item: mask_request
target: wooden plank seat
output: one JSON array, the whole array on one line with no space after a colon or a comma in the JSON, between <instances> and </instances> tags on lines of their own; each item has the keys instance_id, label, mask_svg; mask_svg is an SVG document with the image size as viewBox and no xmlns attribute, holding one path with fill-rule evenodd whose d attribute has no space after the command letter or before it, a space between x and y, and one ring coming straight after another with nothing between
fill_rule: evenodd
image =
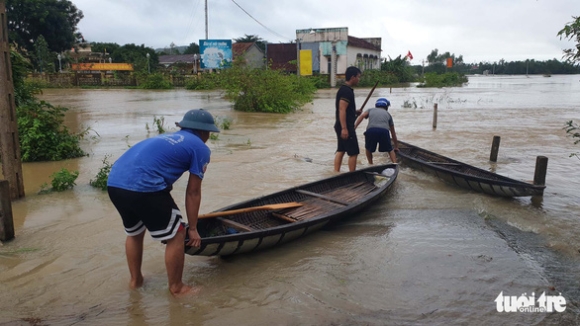
<instances>
[{"instance_id":1,"label":"wooden plank seat","mask_svg":"<svg viewBox=\"0 0 580 326\"><path fill-rule=\"evenodd\" d=\"M272 212L270 215L275 218L290 223L311 218L318 215L322 212L343 207L348 206L350 202L355 201L363 197L376 188L372 185L370 185L366 182L360 182L355 184L323 193L318 193L300 189L294 190L299 193L310 197L301 202L303 206L286 210Z\"/></svg>"},{"instance_id":2,"label":"wooden plank seat","mask_svg":"<svg viewBox=\"0 0 580 326\"><path fill-rule=\"evenodd\" d=\"M233 228L239 231L243 231L248 232L255 231L255 229L251 227L237 222L232 220L221 217L217 217L216 219L220 221L223 224Z\"/></svg>"},{"instance_id":3,"label":"wooden plank seat","mask_svg":"<svg viewBox=\"0 0 580 326\"><path fill-rule=\"evenodd\" d=\"M304 190L298 189L296 192L309 196L315 197L345 206L348 206L348 203L325 195L324 194L320 194Z\"/></svg>"}]
</instances>

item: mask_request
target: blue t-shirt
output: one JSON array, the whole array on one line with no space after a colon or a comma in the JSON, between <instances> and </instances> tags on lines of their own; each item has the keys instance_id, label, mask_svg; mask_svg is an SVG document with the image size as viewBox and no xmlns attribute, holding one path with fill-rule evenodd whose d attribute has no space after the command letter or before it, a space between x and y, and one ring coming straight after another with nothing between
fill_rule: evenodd
<instances>
[{"instance_id":1,"label":"blue t-shirt","mask_svg":"<svg viewBox=\"0 0 580 326\"><path fill-rule=\"evenodd\" d=\"M153 192L163 190L171 186L187 171L203 179L205 170L210 160L211 151L203 141L190 130L184 129L172 134L165 134L144 140L131 147L113 165L108 178L108 186L139 192Z\"/></svg>"}]
</instances>

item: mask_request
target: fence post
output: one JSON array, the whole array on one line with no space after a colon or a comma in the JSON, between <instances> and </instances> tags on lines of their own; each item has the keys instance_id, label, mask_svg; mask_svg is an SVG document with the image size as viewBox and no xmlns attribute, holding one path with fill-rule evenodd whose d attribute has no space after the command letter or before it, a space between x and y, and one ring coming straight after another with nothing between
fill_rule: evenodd
<instances>
[{"instance_id":1,"label":"fence post","mask_svg":"<svg viewBox=\"0 0 580 326\"><path fill-rule=\"evenodd\" d=\"M14 227L12 211L9 183L7 180L0 180L0 241L6 241L10 240L14 238Z\"/></svg>"},{"instance_id":2,"label":"fence post","mask_svg":"<svg viewBox=\"0 0 580 326\"><path fill-rule=\"evenodd\" d=\"M534 177L534 184L537 185L545 185L545 182L547 171L548 158L544 156L537 156Z\"/></svg>"},{"instance_id":3,"label":"fence post","mask_svg":"<svg viewBox=\"0 0 580 326\"><path fill-rule=\"evenodd\" d=\"M499 151L500 141L501 137L499 136L494 136L493 139L490 156L490 161L495 162L497 162L498 153Z\"/></svg>"},{"instance_id":4,"label":"fence post","mask_svg":"<svg viewBox=\"0 0 580 326\"><path fill-rule=\"evenodd\" d=\"M436 103L434 104L433 119L433 129L436 129L437 127L437 114L438 104Z\"/></svg>"}]
</instances>

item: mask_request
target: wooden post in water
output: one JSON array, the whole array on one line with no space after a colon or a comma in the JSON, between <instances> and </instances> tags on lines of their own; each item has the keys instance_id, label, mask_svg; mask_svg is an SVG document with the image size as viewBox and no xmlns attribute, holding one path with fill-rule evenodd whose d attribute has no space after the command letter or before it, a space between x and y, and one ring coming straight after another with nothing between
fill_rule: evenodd
<instances>
[{"instance_id":1,"label":"wooden post in water","mask_svg":"<svg viewBox=\"0 0 580 326\"><path fill-rule=\"evenodd\" d=\"M501 137L499 136L495 136L494 135L491 149L490 160L490 161L495 162L497 162L498 153L499 151L500 141Z\"/></svg>"},{"instance_id":2,"label":"wooden post in water","mask_svg":"<svg viewBox=\"0 0 580 326\"><path fill-rule=\"evenodd\" d=\"M0 241L6 241L10 240L14 238L14 227L10 195L10 191L9 182L5 180L0 180Z\"/></svg>"},{"instance_id":3,"label":"wooden post in water","mask_svg":"<svg viewBox=\"0 0 580 326\"><path fill-rule=\"evenodd\" d=\"M433 119L433 129L436 129L437 127L437 114L438 104L436 103L434 104Z\"/></svg>"},{"instance_id":4,"label":"wooden post in water","mask_svg":"<svg viewBox=\"0 0 580 326\"><path fill-rule=\"evenodd\" d=\"M545 181L547 172L548 158L544 156L537 156L534 177L534 184L537 185L545 185Z\"/></svg>"},{"instance_id":5,"label":"wooden post in water","mask_svg":"<svg viewBox=\"0 0 580 326\"><path fill-rule=\"evenodd\" d=\"M10 192L9 198L14 199L24 197L24 190L22 168L16 114L14 90L10 57L10 46L8 40L7 20L5 6L5 1L0 1L0 154L3 176L9 182Z\"/></svg>"}]
</instances>

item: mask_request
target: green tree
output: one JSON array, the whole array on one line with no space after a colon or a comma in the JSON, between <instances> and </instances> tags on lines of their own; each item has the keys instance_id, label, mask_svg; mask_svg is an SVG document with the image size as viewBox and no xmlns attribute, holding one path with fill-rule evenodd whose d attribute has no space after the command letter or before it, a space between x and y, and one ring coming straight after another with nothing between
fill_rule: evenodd
<instances>
[{"instance_id":1,"label":"green tree","mask_svg":"<svg viewBox=\"0 0 580 326\"><path fill-rule=\"evenodd\" d=\"M389 58L388 62L386 59L381 63L381 71L387 72L392 74L397 77L398 81L402 83L406 83L410 82L414 80L413 75L413 70L410 66L408 61L404 57L403 59L400 54L397 58L393 59Z\"/></svg>"},{"instance_id":2,"label":"green tree","mask_svg":"<svg viewBox=\"0 0 580 326\"><path fill-rule=\"evenodd\" d=\"M19 53L13 50L10 51L10 56L12 68L12 77L14 88L15 102L16 108L30 102L35 101L34 95L40 94L42 90L34 84L26 83L25 79L28 72L32 67L28 59L23 56Z\"/></svg>"},{"instance_id":3,"label":"green tree","mask_svg":"<svg viewBox=\"0 0 580 326\"><path fill-rule=\"evenodd\" d=\"M253 69L248 67L238 58L231 68L225 70L218 75L221 77L221 84L225 90L226 98L234 102L234 109L242 111L255 112L284 113L288 113L298 109L313 99L316 88L313 81L308 78L302 78L293 74L288 75L278 70L268 69Z\"/></svg>"},{"instance_id":4,"label":"green tree","mask_svg":"<svg viewBox=\"0 0 580 326\"><path fill-rule=\"evenodd\" d=\"M154 72L159 62L159 55L154 49L143 45L127 44L120 46L115 43L91 43L91 48L93 52L99 52L104 53L106 51L110 56L114 62L133 63L135 71L146 72L148 71L147 53L149 55L149 65L151 72Z\"/></svg>"},{"instance_id":5,"label":"green tree","mask_svg":"<svg viewBox=\"0 0 580 326\"><path fill-rule=\"evenodd\" d=\"M573 63L580 63L580 16L575 17L571 16L574 20L565 25L563 29L559 31L557 35L560 36L560 39L565 38L570 40L576 42L575 48L567 49L563 49L564 57L568 62Z\"/></svg>"},{"instance_id":6,"label":"green tree","mask_svg":"<svg viewBox=\"0 0 580 326\"><path fill-rule=\"evenodd\" d=\"M36 41L33 45L34 47L34 51L31 56L33 57L36 63L35 65L40 73L44 72L46 73L50 72L54 72L54 66L52 63L52 55L49 49L46 41L42 35L39 35Z\"/></svg>"},{"instance_id":7,"label":"green tree","mask_svg":"<svg viewBox=\"0 0 580 326\"><path fill-rule=\"evenodd\" d=\"M574 21L567 24L563 29L559 31L558 35L562 38L563 37L576 42L575 49L564 49L564 56L569 63L576 64L580 63L580 16L575 17L573 16ZM578 144L580 141L580 133L578 132L580 128L578 124L571 120L567 122L566 132L575 140L574 144ZM579 153L573 153L569 156L575 156L580 159Z\"/></svg>"},{"instance_id":8,"label":"green tree","mask_svg":"<svg viewBox=\"0 0 580 326\"><path fill-rule=\"evenodd\" d=\"M12 76L14 87L17 120L22 161L26 162L35 161L56 161L85 155L79 144L82 134L71 134L64 124L64 113L68 109L60 107L55 107L44 101L38 101L34 96L40 92L39 88L24 81L30 65L28 60L15 51L11 51Z\"/></svg>"},{"instance_id":9,"label":"green tree","mask_svg":"<svg viewBox=\"0 0 580 326\"><path fill-rule=\"evenodd\" d=\"M91 51L93 52L102 53L106 53L104 52L111 54L113 53L120 48L120 45L116 43L107 43L91 42Z\"/></svg>"},{"instance_id":10,"label":"green tree","mask_svg":"<svg viewBox=\"0 0 580 326\"><path fill-rule=\"evenodd\" d=\"M200 49L198 44L194 43L190 43L188 47L185 49L183 54L199 54Z\"/></svg>"},{"instance_id":11,"label":"green tree","mask_svg":"<svg viewBox=\"0 0 580 326\"><path fill-rule=\"evenodd\" d=\"M61 52L71 49L78 40L82 39L82 35L77 31L77 25L84 16L82 12L70 1L66 0L6 0L7 23L9 34L9 39L30 53L34 51L34 45L33 40L37 40L42 35L46 41L51 52Z\"/></svg>"}]
</instances>

